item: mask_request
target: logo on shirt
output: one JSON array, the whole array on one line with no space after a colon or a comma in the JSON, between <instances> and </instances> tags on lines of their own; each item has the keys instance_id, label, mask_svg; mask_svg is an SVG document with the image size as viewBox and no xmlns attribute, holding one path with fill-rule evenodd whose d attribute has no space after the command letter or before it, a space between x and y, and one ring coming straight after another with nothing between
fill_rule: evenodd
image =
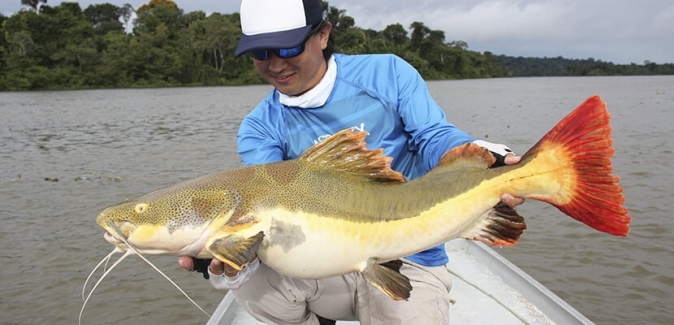
<instances>
[{"instance_id":1,"label":"logo on shirt","mask_svg":"<svg viewBox=\"0 0 674 325\"><path fill-rule=\"evenodd\" d=\"M352 131L361 132L367 132L365 129L365 123L361 123L360 125L353 126L348 129L351 129ZM314 145L325 140L331 136L333 135L331 134L326 134L322 135L313 140ZM369 131L368 134L369 136Z\"/></svg>"}]
</instances>

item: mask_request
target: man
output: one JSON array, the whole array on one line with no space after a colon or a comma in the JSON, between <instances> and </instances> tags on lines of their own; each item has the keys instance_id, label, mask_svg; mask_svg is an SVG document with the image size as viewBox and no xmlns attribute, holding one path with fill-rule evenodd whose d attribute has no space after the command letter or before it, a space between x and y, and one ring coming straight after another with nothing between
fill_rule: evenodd
<instances>
[{"instance_id":1,"label":"man","mask_svg":"<svg viewBox=\"0 0 674 325\"><path fill-rule=\"evenodd\" d=\"M393 157L392 168L413 180L436 166L443 154L456 146L475 140L446 121L444 113L431 97L419 73L405 61L393 55L343 55L335 53L330 23L323 20L323 11L319 0L243 0L240 11L243 34L237 46L235 56L250 54L258 71L275 89L243 120L238 133L238 150L245 165L266 163L295 158L312 145L345 128L368 132L368 148L384 148L386 155ZM285 276L271 269L255 258L240 273L214 259L208 268L209 280L214 287L233 290L238 303L257 319L268 324L329 324L329 319L358 320L363 324L448 324L451 279L444 265L449 261L442 245L404 258L400 272L410 278L413 288L409 301L394 301L366 283L360 272L318 280L296 279ZM504 146L480 142L501 158L501 163L512 164L520 160ZM179 260L180 266L193 270L197 261L183 255ZM523 200L504 195L503 200L511 206L519 205Z\"/></svg>"}]
</instances>

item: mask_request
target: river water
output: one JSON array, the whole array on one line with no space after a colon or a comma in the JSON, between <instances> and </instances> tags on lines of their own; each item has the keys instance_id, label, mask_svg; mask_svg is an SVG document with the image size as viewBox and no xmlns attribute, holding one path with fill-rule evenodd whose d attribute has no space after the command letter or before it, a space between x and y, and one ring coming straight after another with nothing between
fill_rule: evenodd
<instances>
[{"instance_id":1,"label":"river water","mask_svg":"<svg viewBox=\"0 0 674 325\"><path fill-rule=\"evenodd\" d=\"M0 324L76 324L82 303L82 286L91 269L112 249L93 220L101 209L130 197L197 176L241 165L235 147L235 134L242 117L271 90L269 86L0 93ZM614 166L625 190L626 204L633 219L629 238L619 238L595 231L544 204L530 200L518 209L530 225L517 247L496 249L502 254L598 324L670 324L674 322L674 172L670 169L674 160L674 76L652 77L534 78L446 81L429 82L429 88L452 122L477 137L510 145L517 153L523 153L553 125L590 95L601 94L613 115L615 157ZM208 318L188 302L176 289L137 257L128 257L98 287L83 313L82 324L204 324ZM153 256L149 258L210 313L225 293L214 290L199 274L188 273L178 267L176 258Z\"/></svg>"}]
</instances>

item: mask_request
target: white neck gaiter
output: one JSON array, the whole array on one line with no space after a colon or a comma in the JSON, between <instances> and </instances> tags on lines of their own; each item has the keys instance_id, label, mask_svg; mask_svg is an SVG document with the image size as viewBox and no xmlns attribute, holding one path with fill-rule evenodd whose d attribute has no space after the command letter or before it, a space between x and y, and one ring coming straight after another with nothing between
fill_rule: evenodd
<instances>
[{"instance_id":1,"label":"white neck gaiter","mask_svg":"<svg viewBox=\"0 0 674 325\"><path fill-rule=\"evenodd\" d=\"M337 74L337 68L334 56L332 56L328 61L327 71L321 80L316 86L300 96L290 96L280 93L279 94L279 100L283 105L302 108L315 108L323 106L329 97L334 86Z\"/></svg>"}]
</instances>

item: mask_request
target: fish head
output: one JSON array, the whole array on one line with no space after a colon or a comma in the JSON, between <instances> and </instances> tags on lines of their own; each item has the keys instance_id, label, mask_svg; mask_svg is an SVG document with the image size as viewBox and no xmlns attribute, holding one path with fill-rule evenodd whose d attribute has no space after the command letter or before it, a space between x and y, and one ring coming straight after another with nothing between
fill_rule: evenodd
<instances>
[{"instance_id":1,"label":"fish head","mask_svg":"<svg viewBox=\"0 0 674 325\"><path fill-rule=\"evenodd\" d=\"M106 208L97 216L96 222L107 231L104 236L107 241L125 251L129 249L129 245L142 254L187 255L197 256L203 249L207 237L228 221L236 207L237 203L236 197L226 190L205 186L197 181L197 184L180 184L164 189Z\"/></svg>"}]
</instances>

